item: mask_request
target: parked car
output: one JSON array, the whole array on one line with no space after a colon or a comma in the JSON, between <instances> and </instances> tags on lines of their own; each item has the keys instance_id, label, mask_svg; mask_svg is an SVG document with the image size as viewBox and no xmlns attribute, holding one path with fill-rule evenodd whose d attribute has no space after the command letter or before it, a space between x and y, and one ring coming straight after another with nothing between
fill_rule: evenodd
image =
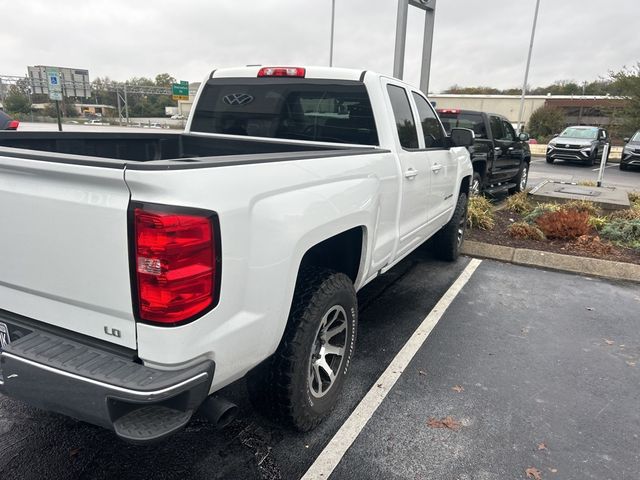
<instances>
[{"instance_id":1,"label":"parked car","mask_svg":"<svg viewBox=\"0 0 640 480\"><path fill-rule=\"evenodd\" d=\"M4 112L0 110L0 130L17 130L19 126L19 121L14 119Z\"/></svg>"},{"instance_id":2,"label":"parked car","mask_svg":"<svg viewBox=\"0 0 640 480\"><path fill-rule=\"evenodd\" d=\"M597 161L601 160L602 155L605 144L609 141L609 137L605 129L591 126L569 126L548 143L546 154L546 162L552 164L556 160L560 160L577 161L585 164L591 166Z\"/></svg>"},{"instance_id":3,"label":"parked car","mask_svg":"<svg viewBox=\"0 0 640 480\"><path fill-rule=\"evenodd\" d=\"M504 117L497 114L477 111L454 109L439 109L438 113L445 128L448 132L457 127L469 128L475 132L475 138L474 143L469 149L473 166L473 180L471 190L472 194L486 193L491 194L506 191L511 194L522 191L526 188L531 157L530 149L528 143L529 135L525 133L517 134L511 123Z\"/></svg>"},{"instance_id":4,"label":"parked car","mask_svg":"<svg viewBox=\"0 0 640 480\"><path fill-rule=\"evenodd\" d=\"M625 143L622 154L621 161L619 165L620 170L626 170L630 167L640 167L640 130L637 130L631 138L624 138Z\"/></svg>"},{"instance_id":5,"label":"parked car","mask_svg":"<svg viewBox=\"0 0 640 480\"><path fill-rule=\"evenodd\" d=\"M85 125L100 126L110 125L109 122L105 121L102 119L91 119L93 120L85 121L84 123Z\"/></svg>"},{"instance_id":6,"label":"parked car","mask_svg":"<svg viewBox=\"0 0 640 480\"><path fill-rule=\"evenodd\" d=\"M181 114L176 114L169 117L172 119L185 119L185 116Z\"/></svg>"},{"instance_id":7,"label":"parked car","mask_svg":"<svg viewBox=\"0 0 640 480\"><path fill-rule=\"evenodd\" d=\"M250 394L257 408L303 432L317 426L334 408L351 364L358 322L357 290L394 266L430 237L439 258L456 260L464 238L468 196L473 172L467 149L473 142L473 131L453 127L448 136L430 103L419 89L392 78L367 71L314 67L246 67L214 70L202 84L184 133L146 132L35 132L27 137L0 131L0 219L0 324L2 392L39 407L113 429L120 438L137 443L153 442L183 428L198 407L218 425L232 420L233 405L212 394L247 375Z\"/></svg>"}]
</instances>

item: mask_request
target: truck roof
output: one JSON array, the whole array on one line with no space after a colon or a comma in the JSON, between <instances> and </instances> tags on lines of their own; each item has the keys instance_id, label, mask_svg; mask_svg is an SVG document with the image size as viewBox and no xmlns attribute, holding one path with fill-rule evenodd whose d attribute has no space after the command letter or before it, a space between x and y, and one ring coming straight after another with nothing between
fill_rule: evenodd
<instances>
[{"instance_id":1,"label":"truck roof","mask_svg":"<svg viewBox=\"0 0 640 480\"><path fill-rule=\"evenodd\" d=\"M302 66L280 65L252 65L252 66L218 69L212 71L208 78L257 78L259 70L266 67L279 68L277 67L292 68L305 68L305 73L304 78L340 80L362 81L367 71L363 70L344 68L316 66Z\"/></svg>"}]
</instances>

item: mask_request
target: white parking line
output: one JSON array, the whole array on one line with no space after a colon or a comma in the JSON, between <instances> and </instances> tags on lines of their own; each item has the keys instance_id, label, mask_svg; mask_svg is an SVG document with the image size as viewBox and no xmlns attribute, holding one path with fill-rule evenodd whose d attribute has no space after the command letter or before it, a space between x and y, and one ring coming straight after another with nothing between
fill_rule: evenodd
<instances>
[{"instance_id":1,"label":"white parking line","mask_svg":"<svg viewBox=\"0 0 640 480\"><path fill-rule=\"evenodd\" d=\"M606 164L605 169L614 167L614 165L607 165ZM592 169L592 171L599 171L600 169L600 167Z\"/></svg>"},{"instance_id":2,"label":"white parking line","mask_svg":"<svg viewBox=\"0 0 640 480\"><path fill-rule=\"evenodd\" d=\"M300 480L326 480L331 474L342 458L384 399L439 321L444 313L470 278L480 264L482 260L472 259L464 270L438 302L398 353L384 372L374 384L349 417Z\"/></svg>"}]
</instances>

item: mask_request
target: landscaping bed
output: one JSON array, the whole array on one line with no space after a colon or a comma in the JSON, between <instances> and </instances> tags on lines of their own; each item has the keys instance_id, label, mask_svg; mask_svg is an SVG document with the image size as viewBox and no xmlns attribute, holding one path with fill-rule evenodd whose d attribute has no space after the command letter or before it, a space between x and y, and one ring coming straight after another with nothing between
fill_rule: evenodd
<instances>
[{"instance_id":1,"label":"landscaping bed","mask_svg":"<svg viewBox=\"0 0 640 480\"><path fill-rule=\"evenodd\" d=\"M483 197L474 197L470 198L468 239L485 243L615 261L631 263L640 265L640 195L630 194L632 208L618 213L606 214L598 210L589 202L572 202L565 204L538 204L531 201L524 192L508 198L505 205L496 206Z\"/></svg>"}]
</instances>

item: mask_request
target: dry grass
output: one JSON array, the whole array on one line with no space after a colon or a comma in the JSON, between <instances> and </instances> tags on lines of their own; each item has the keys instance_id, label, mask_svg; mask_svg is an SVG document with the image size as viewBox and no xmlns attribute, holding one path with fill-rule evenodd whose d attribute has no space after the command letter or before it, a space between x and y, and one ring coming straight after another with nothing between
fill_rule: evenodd
<instances>
[{"instance_id":1,"label":"dry grass","mask_svg":"<svg viewBox=\"0 0 640 480\"><path fill-rule=\"evenodd\" d=\"M541 229L534 225L523 222L517 222L512 224L508 227L507 231L510 236L514 238L524 239L528 239L540 241L545 240L545 235Z\"/></svg>"},{"instance_id":2,"label":"dry grass","mask_svg":"<svg viewBox=\"0 0 640 480\"><path fill-rule=\"evenodd\" d=\"M528 190L520 192L513 195L509 196L506 202L506 208L510 211L522 215L526 215L530 213L534 208L533 203L529 200L528 195Z\"/></svg>"},{"instance_id":3,"label":"dry grass","mask_svg":"<svg viewBox=\"0 0 640 480\"><path fill-rule=\"evenodd\" d=\"M493 207L489 200L482 196L473 196L469 198L468 209L468 224L470 228L475 228L485 230L490 230L494 228L495 222Z\"/></svg>"}]
</instances>

